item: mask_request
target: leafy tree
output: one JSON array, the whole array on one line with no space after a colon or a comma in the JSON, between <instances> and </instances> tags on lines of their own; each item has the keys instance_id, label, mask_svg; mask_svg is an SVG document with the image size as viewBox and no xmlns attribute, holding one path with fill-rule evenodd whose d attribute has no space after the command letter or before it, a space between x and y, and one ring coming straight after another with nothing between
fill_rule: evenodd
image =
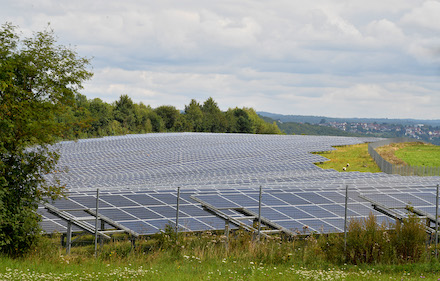
<instances>
[{"instance_id":1,"label":"leafy tree","mask_svg":"<svg viewBox=\"0 0 440 281\"><path fill-rule=\"evenodd\" d=\"M188 123L189 129L191 131L198 132L202 132L203 130L203 113L201 107L201 105L194 99L192 99L189 105L185 106L185 117Z\"/></svg>"},{"instance_id":2,"label":"leafy tree","mask_svg":"<svg viewBox=\"0 0 440 281\"><path fill-rule=\"evenodd\" d=\"M142 103L138 104L135 104L135 108L136 126L136 132L139 133L149 133L153 132L153 128L150 117L151 114L154 113L150 106L146 106Z\"/></svg>"},{"instance_id":3,"label":"leafy tree","mask_svg":"<svg viewBox=\"0 0 440 281\"><path fill-rule=\"evenodd\" d=\"M76 94L82 87L82 83L93 75L85 68L90 64L88 59L79 57L75 51L57 44L52 30L37 32L30 38L20 38L16 27L8 22L0 27L0 253L18 256L23 254L33 245L40 233L39 224L39 217L36 212L39 202L45 198L55 198L62 195L64 188L58 183L46 180L44 175L54 171L58 158L57 152L49 146L62 136L66 126L56 120L66 105L72 105Z\"/></svg>"},{"instance_id":4,"label":"leafy tree","mask_svg":"<svg viewBox=\"0 0 440 281\"><path fill-rule=\"evenodd\" d=\"M266 122L261 118L258 115L253 108L245 108L243 109L247 112L252 125L252 133L261 134L281 134L281 132L276 123L277 122L273 122L272 124Z\"/></svg>"},{"instance_id":5,"label":"leafy tree","mask_svg":"<svg viewBox=\"0 0 440 281\"><path fill-rule=\"evenodd\" d=\"M168 131L175 131L175 126L177 121L178 121L180 113L174 106L164 105L158 107L154 110L158 116L160 116L164 122L165 128Z\"/></svg>"},{"instance_id":6,"label":"leafy tree","mask_svg":"<svg viewBox=\"0 0 440 281\"><path fill-rule=\"evenodd\" d=\"M204 116L203 120L203 124L204 132L209 132L218 133L225 132L227 127L226 119L224 115L219 108L217 104L211 96L204 103L202 107L203 116Z\"/></svg>"},{"instance_id":7,"label":"leafy tree","mask_svg":"<svg viewBox=\"0 0 440 281\"><path fill-rule=\"evenodd\" d=\"M134 131L136 126L135 121L136 123L135 112L135 107L133 102L131 98L127 95L121 95L119 100L115 102L115 105L113 113L114 113L114 119L120 123L121 123L124 128L126 128L131 131Z\"/></svg>"},{"instance_id":8,"label":"leafy tree","mask_svg":"<svg viewBox=\"0 0 440 281\"><path fill-rule=\"evenodd\" d=\"M250 133L252 132L252 128L251 119L250 121L249 115L246 111L242 109L237 108L235 109L234 110L234 115L237 119L236 124L237 122L237 132L242 133Z\"/></svg>"},{"instance_id":9,"label":"leafy tree","mask_svg":"<svg viewBox=\"0 0 440 281\"><path fill-rule=\"evenodd\" d=\"M233 109L230 108L225 114L228 126L227 127L227 132L230 133L252 133L252 122L246 110L237 107Z\"/></svg>"},{"instance_id":10,"label":"leafy tree","mask_svg":"<svg viewBox=\"0 0 440 281\"><path fill-rule=\"evenodd\" d=\"M91 115L93 119L91 122L91 126L90 131L92 136L104 136L108 135L108 126L112 119L112 107L98 98L94 98L96 99L91 100L89 104L89 110Z\"/></svg>"}]
</instances>

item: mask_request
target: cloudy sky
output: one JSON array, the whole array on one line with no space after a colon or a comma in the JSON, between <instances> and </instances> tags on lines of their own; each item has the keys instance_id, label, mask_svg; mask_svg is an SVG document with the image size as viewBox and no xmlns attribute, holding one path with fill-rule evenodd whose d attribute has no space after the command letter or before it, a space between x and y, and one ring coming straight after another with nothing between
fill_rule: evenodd
<instances>
[{"instance_id":1,"label":"cloudy sky","mask_svg":"<svg viewBox=\"0 0 440 281\"><path fill-rule=\"evenodd\" d=\"M111 0L75 1L57 0L0 0L0 20L18 25L25 35L44 30L49 22L62 45L73 45L81 56L92 57L94 77L86 83L83 92L88 98L98 97L108 102L114 101L125 93L134 100L156 107L162 105L174 105L181 110L193 98L201 102L212 96L223 111L230 107L252 107L258 111L298 115L315 115L331 117L372 117L440 119L440 0L317 0L311 1L289 0L221 0L217 1L189 0L119 1Z\"/></svg>"}]
</instances>

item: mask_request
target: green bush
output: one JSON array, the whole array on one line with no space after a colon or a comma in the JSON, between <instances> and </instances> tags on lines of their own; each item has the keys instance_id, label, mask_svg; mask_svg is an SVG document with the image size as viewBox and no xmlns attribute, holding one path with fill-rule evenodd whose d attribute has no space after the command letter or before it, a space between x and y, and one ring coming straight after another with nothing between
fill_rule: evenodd
<instances>
[{"instance_id":1,"label":"green bush","mask_svg":"<svg viewBox=\"0 0 440 281\"><path fill-rule=\"evenodd\" d=\"M425 243L427 236L425 231L425 227L418 217L414 215L410 215L401 222L397 222L395 226L395 230L392 243L396 251L399 260L403 262L412 262L419 261L422 257L425 250Z\"/></svg>"},{"instance_id":2,"label":"green bush","mask_svg":"<svg viewBox=\"0 0 440 281\"><path fill-rule=\"evenodd\" d=\"M403 263L421 261L424 257L426 236L425 227L418 217L410 214L402 222L398 221L394 224L377 224L377 219L371 212L368 217L359 219L355 218L350 221L347 231L347 246L344 250L344 234L340 234L322 235L319 239L319 246L326 260L330 262L339 264L344 262L352 264ZM313 243L307 247L312 247L314 251L313 255L319 256L316 247Z\"/></svg>"}]
</instances>

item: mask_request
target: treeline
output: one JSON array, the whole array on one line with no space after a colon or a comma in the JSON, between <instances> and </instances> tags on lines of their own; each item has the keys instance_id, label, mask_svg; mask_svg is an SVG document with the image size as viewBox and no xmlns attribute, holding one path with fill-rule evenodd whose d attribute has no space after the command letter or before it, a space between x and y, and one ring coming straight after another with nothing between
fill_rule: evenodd
<instances>
[{"instance_id":1,"label":"treeline","mask_svg":"<svg viewBox=\"0 0 440 281\"><path fill-rule=\"evenodd\" d=\"M105 102L98 98L89 100L85 95L77 94L71 105L65 106L62 114L56 116L58 122L66 125L63 139L76 139L128 134L160 132L197 132L230 133L269 134L277 134L281 133L275 122L269 124L260 118L252 108L230 108L226 112L222 112L213 98L209 98L202 104L193 99L185 108L183 112L170 105L164 105L156 108L140 103L134 103L129 96L123 95L116 101L110 104Z\"/></svg>"}]
</instances>

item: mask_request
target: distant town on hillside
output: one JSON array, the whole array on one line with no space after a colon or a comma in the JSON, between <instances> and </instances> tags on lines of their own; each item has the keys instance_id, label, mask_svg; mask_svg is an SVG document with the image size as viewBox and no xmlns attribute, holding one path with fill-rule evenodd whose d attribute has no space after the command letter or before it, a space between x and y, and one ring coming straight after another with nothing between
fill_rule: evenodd
<instances>
[{"instance_id":1,"label":"distant town on hillside","mask_svg":"<svg viewBox=\"0 0 440 281\"><path fill-rule=\"evenodd\" d=\"M293 134L303 133L301 130L312 127L316 130L317 134L321 134L323 128L330 128L338 130L342 135L359 136L396 137L408 137L429 142L440 146L440 120L397 119L377 118L336 118L317 116L283 115L264 112L258 112L256 113L265 118L271 118L266 121L275 120L281 130L288 134ZM293 126L292 123L304 124L306 126ZM331 131L327 132L333 132L331 135L338 133Z\"/></svg>"}]
</instances>

